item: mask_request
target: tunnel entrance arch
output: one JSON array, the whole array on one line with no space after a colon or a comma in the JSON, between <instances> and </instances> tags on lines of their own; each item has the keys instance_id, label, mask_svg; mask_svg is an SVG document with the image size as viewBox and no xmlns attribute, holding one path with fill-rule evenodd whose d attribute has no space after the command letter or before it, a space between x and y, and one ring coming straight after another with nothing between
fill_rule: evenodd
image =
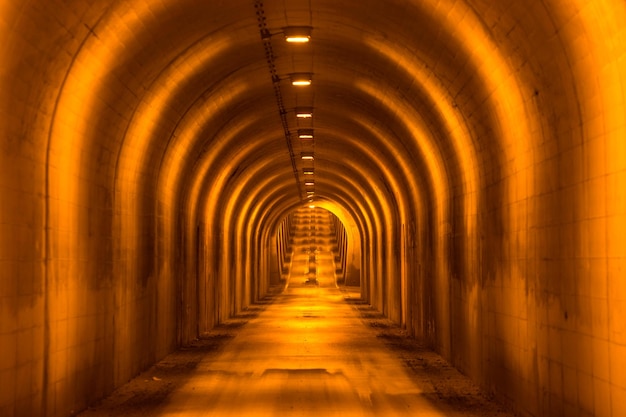
<instances>
[{"instance_id":1,"label":"tunnel entrance arch","mask_svg":"<svg viewBox=\"0 0 626 417\"><path fill-rule=\"evenodd\" d=\"M334 257L336 284L357 287L361 287L361 234L357 225L353 218L343 209L327 202L317 202L313 204L308 204L294 209L278 224L275 234L276 249L274 263L277 267L281 282L286 285L288 277L293 267L294 240L296 236L296 229L303 226L310 229L306 236L299 238L308 240L299 244L306 243L305 247L309 254L308 263L304 267L304 274L310 283L314 283L317 262L316 258L320 245L330 246ZM331 226L327 229L319 228L319 225L326 222Z\"/></svg>"}]
</instances>

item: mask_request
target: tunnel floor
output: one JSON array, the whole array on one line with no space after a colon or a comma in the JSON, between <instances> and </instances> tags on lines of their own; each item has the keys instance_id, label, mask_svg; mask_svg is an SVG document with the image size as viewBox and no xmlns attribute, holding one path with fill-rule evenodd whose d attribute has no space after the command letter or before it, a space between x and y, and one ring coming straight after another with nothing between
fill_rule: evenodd
<instances>
[{"instance_id":1,"label":"tunnel floor","mask_svg":"<svg viewBox=\"0 0 626 417\"><path fill-rule=\"evenodd\" d=\"M184 348L172 354L118 390L108 398L83 412L80 416L267 416L286 415L309 416L468 416L497 417L513 416L500 405L489 400L468 380L436 354L404 335L400 329L359 299L358 288L338 287L335 283L335 267L326 222L316 224L315 237L306 234L301 222L294 244L291 272L286 287ZM309 259L315 262L315 270L310 269Z\"/></svg>"}]
</instances>

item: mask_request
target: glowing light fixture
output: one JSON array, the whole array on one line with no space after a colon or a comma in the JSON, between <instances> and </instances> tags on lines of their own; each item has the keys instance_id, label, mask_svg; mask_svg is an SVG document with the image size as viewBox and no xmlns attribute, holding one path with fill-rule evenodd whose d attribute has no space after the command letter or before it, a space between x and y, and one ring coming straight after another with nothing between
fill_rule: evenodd
<instances>
[{"instance_id":1,"label":"glowing light fixture","mask_svg":"<svg viewBox=\"0 0 626 417\"><path fill-rule=\"evenodd\" d=\"M314 160L314 156L312 152L302 152L301 155L301 159L304 160Z\"/></svg>"},{"instance_id":2,"label":"glowing light fixture","mask_svg":"<svg viewBox=\"0 0 626 417\"><path fill-rule=\"evenodd\" d=\"M306 175L314 175L314 171L313 168L305 168L303 172L305 176Z\"/></svg>"},{"instance_id":3,"label":"glowing light fixture","mask_svg":"<svg viewBox=\"0 0 626 417\"><path fill-rule=\"evenodd\" d=\"M297 86L310 86L312 82L312 74L308 73L295 73L290 75L292 85Z\"/></svg>"},{"instance_id":4,"label":"glowing light fixture","mask_svg":"<svg viewBox=\"0 0 626 417\"><path fill-rule=\"evenodd\" d=\"M316 206L312 204L310 205L309 206L310 209L314 209L315 207Z\"/></svg>"},{"instance_id":5,"label":"glowing light fixture","mask_svg":"<svg viewBox=\"0 0 626 417\"><path fill-rule=\"evenodd\" d=\"M296 111L296 117L299 118L304 119L313 117L313 110L310 108L297 108Z\"/></svg>"},{"instance_id":6,"label":"glowing light fixture","mask_svg":"<svg viewBox=\"0 0 626 417\"><path fill-rule=\"evenodd\" d=\"M301 139L313 139L313 129L299 129L298 132L298 137Z\"/></svg>"},{"instance_id":7,"label":"glowing light fixture","mask_svg":"<svg viewBox=\"0 0 626 417\"><path fill-rule=\"evenodd\" d=\"M306 181L305 184L305 186L314 186L314 182L312 181Z\"/></svg>"},{"instance_id":8,"label":"glowing light fixture","mask_svg":"<svg viewBox=\"0 0 626 417\"><path fill-rule=\"evenodd\" d=\"M309 195L313 195L314 193L314 191L307 191L308 196Z\"/></svg>"},{"instance_id":9,"label":"glowing light fixture","mask_svg":"<svg viewBox=\"0 0 626 417\"><path fill-rule=\"evenodd\" d=\"M300 44L309 42L311 38L311 27L305 27L287 27L282 29L284 33L286 42L291 43Z\"/></svg>"}]
</instances>

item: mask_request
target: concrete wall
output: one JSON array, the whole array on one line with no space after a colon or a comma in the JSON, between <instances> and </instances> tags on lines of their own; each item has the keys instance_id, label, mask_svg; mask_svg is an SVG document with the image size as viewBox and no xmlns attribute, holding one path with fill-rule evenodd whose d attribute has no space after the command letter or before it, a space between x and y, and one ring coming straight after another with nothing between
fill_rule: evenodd
<instances>
[{"instance_id":1,"label":"concrete wall","mask_svg":"<svg viewBox=\"0 0 626 417\"><path fill-rule=\"evenodd\" d=\"M625 269L625 216L623 172L626 162L623 137L625 128L622 81L624 52L617 52L611 39L623 38L624 30L608 22L608 15L624 13L623 3L609 12L598 2L588 2L577 11L572 3L530 7L522 2L505 6L495 1L484 18L504 60L500 69L497 64L487 70L494 76L501 71L501 81L480 95L457 97L460 107L472 106L472 114L499 115L498 132L486 131L482 122L471 123L475 139L512 137L495 152L485 149L477 154L479 180L474 214L463 207L464 191L461 184L450 198L450 225L439 233L438 239L446 239L450 282L450 327L440 325L434 343L447 353L446 339L450 334L449 356L453 363L524 414L559 416L583 415L614 416L626 413L625 354L623 340ZM513 103L508 88L520 88L518 103ZM500 97L488 104L487 96ZM507 85L515 77L517 85Z\"/></svg>"}]
</instances>

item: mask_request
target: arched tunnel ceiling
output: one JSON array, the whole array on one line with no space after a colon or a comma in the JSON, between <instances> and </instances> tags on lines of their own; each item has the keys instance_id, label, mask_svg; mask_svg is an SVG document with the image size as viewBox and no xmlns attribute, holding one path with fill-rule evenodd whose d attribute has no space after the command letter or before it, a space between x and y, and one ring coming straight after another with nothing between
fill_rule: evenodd
<instances>
[{"instance_id":1,"label":"arched tunnel ceiling","mask_svg":"<svg viewBox=\"0 0 626 417\"><path fill-rule=\"evenodd\" d=\"M252 182L255 176L242 175L247 168L265 177L283 178L287 171L293 175L293 186L284 190L295 205L306 198L303 170L309 163L299 158L302 152L314 151L315 195L337 201L344 199L334 195L338 178L350 177L355 191L373 193L366 179L374 177L374 187L392 195L406 191L417 194L419 187L431 198L445 199L447 187L475 188L476 146L488 148L498 157L507 135L500 130L507 120L493 120L493 125L471 125L472 117L483 122L498 118L494 90L499 70L506 77L508 68L482 68L487 61L503 66L499 52L491 49L490 40L481 26L480 16L461 2L448 13L428 3L374 2L356 4L331 2L232 2L216 4L185 1L163 2L158 6L129 2L114 3L95 20L69 67L58 102L53 136L68 140L62 127L95 120L96 128L85 126L85 136L74 138L72 149L88 149L94 142L89 137L115 126L118 145L117 181L136 183L139 173L159 172L161 190L192 189L203 194L191 197L196 201L209 198L211 186L199 187L198 182L240 178ZM280 31L289 26L311 26L312 41L303 45L286 44ZM291 87L289 73L312 73L312 87ZM315 115L310 121L295 118L295 108L312 106ZM306 142L297 139L298 128L314 128L315 140ZM506 91L508 100L515 102L524 91ZM505 80L501 90L518 88L516 80ZM266 28L273 36L263 41L260 32ZM494 78L483 79L487 70L497 73ZM465 32L472 33L473 42L463 37ZM353 175L348 166L364 175ZM264 169L250 167L256 163Z\"/></svg>"},{"instance_id":2,"label":"arched tunnel ceiling","mask_svg":"<svg viewBox=\"0 0 626 417\"><path fill-rule=\"evenodd\" d=\"M259 176L282 179L290 172L293 187L265 180L266 196L279 187L294 207L307 199L304 168L314 164L315 197L338 202L357 198L337 195L339 179L350 178L352 193L368 194L368 200L402 198L407 201L399 207L440 210L452 193L464 195L464 210L475 211L481 185L526 169L536 160L534 135L546 121L534 118L542 94L581 94L571 87L573 77L584 75L585 68L567 68L569 50L561 48L575 28L557 33L553 25L573 11L572 2L493 2L480 0L456 1L372 1L359 2L311 1L257 1L201 2L188 0L153 3L136 1L100 2L49 11L64 18L63 28L43 16L20 16L18 9L4 15L44 22L58 36L39 43L57 51L43 78L50 87L39 101L50 117L48 127L47 160L59 169L49 174L52 195L59 189L61 200L78 201L77 190L58 186L91 170L95 159L110 161L95 169L111 171L121 203L156 186L157 199L183 198L203 208L214 190L232 181L247 181L238 187L248 194ZM302 45L287 44L282 36L284 27L311 27L312 42ZM313 86L295 87L289 84L290 73L312 73ZM295 118L295 108L312 107L315 115L310 121ZM314 128L315 140L306 142L297 139L298 128ZM314 151L315 162L302 161L301 153ZM549 47L537 52L531 46L545 40ZM582 110L572 107L558 112L575 114ZM530 172L520 181L533 184ZM569 106L568 101L559 100L556 106Z\"/></svg>"}]
</instances>

